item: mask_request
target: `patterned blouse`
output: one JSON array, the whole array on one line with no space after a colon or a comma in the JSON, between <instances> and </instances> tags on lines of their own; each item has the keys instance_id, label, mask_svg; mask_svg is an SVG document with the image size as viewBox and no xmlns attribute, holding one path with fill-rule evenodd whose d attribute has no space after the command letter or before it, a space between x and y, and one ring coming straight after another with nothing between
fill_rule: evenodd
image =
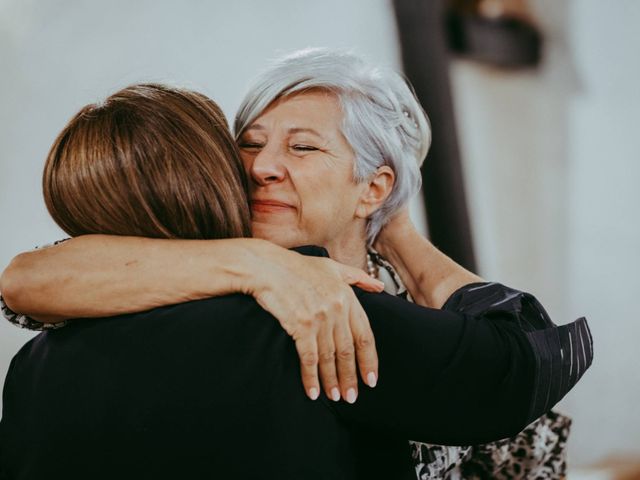
<instances>
[{"instance_id":1,"label":"patterned blouse","mask_svg":"<svg viewBox=\"0 0 640 480\"><path fill-rule=\"evenodd\" d=\"M443 479L447 480L518 479L560 479L566 476L566 444L571 424L571 419L559 413L550 411L533 422L514 437L483 445L461 446L445 446L409 441L411 453L415 466L417 479L422 480ZM369 258L375 267L378 278L385 283L385 291L410 301L412 298L394 268L374 250L369 250ZM474 287L474 295L469 295L469 305L457 305L459 310L479 309L490 309L495 298L495 288L505 288L493 282ZM0 295L0 304L3 316L9 321L20 327L35 330L43 330L63 327L66 323L49 324L36 321L24 315L18 314L9 309ZM591 356L591 339L588 331L577 336L576 347L588 348ZM546 315L540 305L542 317ZM485 299L485 307L479 299ZM589 365L583 365L584 370ZM507 300L513 300L507 296Z\"/></svg>"}]
</instances>

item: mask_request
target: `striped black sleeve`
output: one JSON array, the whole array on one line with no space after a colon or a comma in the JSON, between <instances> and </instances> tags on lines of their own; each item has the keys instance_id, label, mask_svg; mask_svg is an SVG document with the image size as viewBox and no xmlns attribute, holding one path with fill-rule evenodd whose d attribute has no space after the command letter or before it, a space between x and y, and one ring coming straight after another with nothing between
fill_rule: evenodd
<instances>
[{"instance_id":1,"label":"striped black sleeve","mask_svg":"<svg viewBox=\"0 0 640 480\"><path fill-rule=\"evenodd\" d=\"M534 394L529 411L529 420L533 421L551 408L571 390L591 364L593 359L593 341L586 319L582 317L566 325L558 326L553 323L544 308L535 297L530 294L510 288L498 283L477 283L465 286L455 292L444 305L442 309L475 316L491 317L492 315L509 316L514 323L524 331L533 352L535 360Z\"/></svg>"}]
</instances>

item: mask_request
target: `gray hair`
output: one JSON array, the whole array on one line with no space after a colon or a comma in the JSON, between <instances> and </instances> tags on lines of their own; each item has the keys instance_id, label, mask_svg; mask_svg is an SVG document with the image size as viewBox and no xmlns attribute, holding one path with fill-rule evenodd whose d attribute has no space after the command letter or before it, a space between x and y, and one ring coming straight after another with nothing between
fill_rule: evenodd
<instances>
[{"instance_id":1,"label":"gray hair","mask_svg":"<svg viewBox=\"0 0 640 480\"><path fill-rule=\"evenodd\" d=\"M417 100L410 84L396 72L379 68L369 64L359 57L347 51L317 48L297 51L276 61L258 77L241 104L235 119L234 129L237 140L245 130L270 105L279 98L312 89L321 89L329 91L337 96L344 114L342 132L355 153L354 180L360 182L370 179L380 166L387 165L395 172L395 182L391 193L382 206L369 217L367 227L367 244L371 245L382 228L419 190L421 185L420 167L428 151L431 139L431 132L427 116Z\"/></svg>"}]
</instances>

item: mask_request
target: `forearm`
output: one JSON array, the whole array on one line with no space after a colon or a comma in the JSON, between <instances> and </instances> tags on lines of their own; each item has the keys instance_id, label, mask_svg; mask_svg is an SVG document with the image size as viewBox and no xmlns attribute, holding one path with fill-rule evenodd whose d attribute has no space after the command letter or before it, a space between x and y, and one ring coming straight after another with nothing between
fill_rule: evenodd
<instances>
[{"instance_id":1,"label":"forearm","mask_svg":"<svg viewBox=\"0 0 640 480\"><path fill-rule=\"evenodd\" d=\"M376 245L380 252L396 269L415 301L421 305L436 308L440 308L453 293L463 286L471 283L483 281L480 277L462 267L437 249L430 241L425 238L411 226L385 233L384 244Z\"/></svg>"},{"instance_id":2,"label":"forearm","mask_svg":"<svg viewBox=\"0 0 640 480\"><path fill-rule=\"evenodd\" d=\"M485 283L465 288L455 293L442 309L424 308L396 297L358 292L358 297L370 320L380 358L379 381L376 389L364 389L355 406L332 404L345 420L429 443L459 445L483 443L513 436L550 409L570 391L593 362L592 335L584 318L560 327L555 326L540 303L532 295L495 283Z\"/></svg>"},{"instance_id":3,"label":"forearm","mask_svg":"<svg viewBox=\"0 0 640 480\"><path fill-rule=\"evenodd\" d=\"M192 240L171 240L91 235L72 239L57 246L18 255L7 268L0 279L0 290L8 306L13 310L43 321L53 322L68 318L108 316L145 310L159 306L236 292L250 293L253 266L260 264L259 253L280 248L259 239L239 239L200 241Z\"/></svg>"},{"instance_id":4,"label":"forearm","mask_svg":"<svg viewBox=\"0 0 640 480\"><path fill-rule=\"evenodd\" d=\"M386 295L359 294L359 298L370 319L381 361L379 381L375 390L363 389L360 398L353 409L341 404L335 405L345 419L393 432L414 440L440 444L471 444L504 438L521 430L526 424L526 417L532 402L535 365L523 332L511 322L509 315L504 313L488 318L466 315L454 311L426 308Z\"/></svg>"}]
</instances>

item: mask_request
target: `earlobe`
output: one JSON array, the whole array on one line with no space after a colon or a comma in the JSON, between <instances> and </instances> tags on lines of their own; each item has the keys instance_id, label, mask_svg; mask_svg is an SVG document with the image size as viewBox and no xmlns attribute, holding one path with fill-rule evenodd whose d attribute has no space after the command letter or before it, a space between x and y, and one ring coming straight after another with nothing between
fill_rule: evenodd
<instances>
[{"instance_id":1,"label":"earlobe","mask_svg":"<svg viewBox=\"0 0 640 480\"><path fill-rule=\"evenodd\" d=\"M392 169L388 166L380 166L368 182L362 194L357 208L356 213L359 218L367 218L382 206L392 191L395 180L395 175Z\"/></svg>"}]
</instances>

